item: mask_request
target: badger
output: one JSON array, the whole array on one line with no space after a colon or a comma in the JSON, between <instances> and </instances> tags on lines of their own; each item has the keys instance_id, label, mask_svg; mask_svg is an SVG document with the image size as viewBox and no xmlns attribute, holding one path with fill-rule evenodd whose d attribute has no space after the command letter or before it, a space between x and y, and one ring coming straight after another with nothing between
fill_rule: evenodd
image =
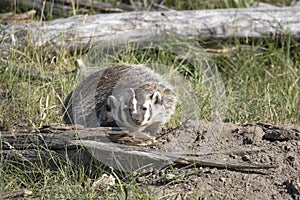
<instances>
[{"instance_id":1,"label":"badger","mask_svg":"<svg viewBox=\"0 0 300 200\"><path fill-rule=\"evenodd\" d=\"M117 127L127 130L131 133L145 133L154 136L161 127L170 119L176 108L177 98L170 83L159 74L145 65L132 65L122 64L120 65L104 68L92 74L83 80L67 97L64 103L63 109L64 113L63 119L66 124L79 124L88 127L108 126Z\"/></svg>"}]
</instances>

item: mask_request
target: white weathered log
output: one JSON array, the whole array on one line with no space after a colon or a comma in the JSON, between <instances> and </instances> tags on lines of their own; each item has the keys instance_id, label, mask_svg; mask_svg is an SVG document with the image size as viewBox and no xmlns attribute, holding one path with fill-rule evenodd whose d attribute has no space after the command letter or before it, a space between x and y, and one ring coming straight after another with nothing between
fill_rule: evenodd
<instances>
[{"instance_id":1,"label":"white weathered log","mask_svg":"<svg viewBox=\"0 0 300 200\"><path fill-rule=\"evenodd\" d=\"M47 45L51 51L54 48L65 47L71 51L88 48L89 46L110 40L112 36L116 43L122 43L130 41L146 41L153 40L164 32L175 32L183 35L189 37L197 38L202 40L213 39L244 38L266 38L283 34L290 34L293 38L300 39L300 13L298 7L285 7L281 8L258 8L236 9L203 10L185 11L147 12L135 12L108 14L100 14L88 16L84 16L80 15L64 19L59 19L49 22L35 23L31 24L0 26L1 31L0 36L4 49L16 48L22 46L30 44L37 46Z\"/></svg>"},{"instance_id":2,"label":"white weathered log","mask_svg":"<svg viewBox=\"0 0 300 200\"><path fill-rule=\"evenodd\" d=\"M0 134L0 157L4 158L7 162L12 162L21 165L25 165L37 163L47 164L52 167L55 167L55 159L59 158L64 159L69 159L75 163L82 163L88 165L93 158L106 165L112 166L114 168L120 170L120 167L127 171L137 170L144 165L144 169L150 167L161 167L171 163L186 165L194 165L234 169L267 169L277 167L273 165L236 162L219 161L205 158L207 154L199 155L189 155L179 154L157 150L152 148L141 146L135 146L124 144L115 143L110 141L115 141L124 134L121 130L114 128L104 127L83 129L73 130L68 127L51 127L47 128L41 128L40 133L6 134Z\"/></svg>"}]
</instances>

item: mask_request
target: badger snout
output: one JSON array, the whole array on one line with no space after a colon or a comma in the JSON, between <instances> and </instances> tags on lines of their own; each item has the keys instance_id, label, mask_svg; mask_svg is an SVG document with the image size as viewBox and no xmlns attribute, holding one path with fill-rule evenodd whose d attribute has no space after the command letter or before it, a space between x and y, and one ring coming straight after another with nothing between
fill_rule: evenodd
<instances>
[{"instance_id":1,"label":"badger snout","mask_svg":"<svg viewBox=\"0 0 300 200\"><path fill-rule=\"evenodd\" d=\"M137 113L132 113L132 119L137 125L141 125L143 121L143 117Z\"/></svg>"}]
</instances>

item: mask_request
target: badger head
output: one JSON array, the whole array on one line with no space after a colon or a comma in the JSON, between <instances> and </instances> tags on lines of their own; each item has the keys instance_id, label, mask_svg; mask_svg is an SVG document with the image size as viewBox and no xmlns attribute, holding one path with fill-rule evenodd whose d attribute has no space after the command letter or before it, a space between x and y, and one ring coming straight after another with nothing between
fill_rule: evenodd
<instances>
[{"instance_id":1,"label":"badger head","mask_svg":"<svg viewBox=\"0 0 300 200\"><path fill-rule=\"evenodd\" d=\"M165 109L163 105L163 97L159 91L155 91L151 93L149 91L141 89L134 89L130 88L126 93L126 95L122 95L122 98L118 98L112 95L109 96L107 100L108 110L109 116L116 122L118 126L126 128L131 131L142 130L153 123L157 123L163 115Z\"/></svg>"}]
</instances>

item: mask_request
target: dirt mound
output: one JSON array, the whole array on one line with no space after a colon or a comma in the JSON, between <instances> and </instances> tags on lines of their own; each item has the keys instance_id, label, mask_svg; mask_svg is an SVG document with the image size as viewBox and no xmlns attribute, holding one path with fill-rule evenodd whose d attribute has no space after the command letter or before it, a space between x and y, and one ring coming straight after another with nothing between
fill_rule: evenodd
<instances>
[{"instance_id":1,"label":"dirt mound","mask_svg":"<svg viewBox=\"0 0 300 200\"><path fill-rule=\"evenodd\" d=\"M212 150L205 158L235 162L244 162L270 164L277 167L273 169L263 170L234 170L215 168L205 168L192 166L188 168L177 167L165 169L161 171L157 171L145 176L140 176L137 180L142 183L159 197L163 197L167 199L218 199L222 198L227 199L300 199L300 126L295 125L279 126L275 126L264 123L238 125L229 123L225 123L220 137L218 142ZM169 148L174 147L174 149L189 144L184 151L193 154L201 153L201 147L209 127L215 125L204 121L198 122L190 122L187 129L183 130L175 130L160 139L160 143ZM172 138L179 138L179 140L172 140Z\"/></svg>"}]
</instances>

